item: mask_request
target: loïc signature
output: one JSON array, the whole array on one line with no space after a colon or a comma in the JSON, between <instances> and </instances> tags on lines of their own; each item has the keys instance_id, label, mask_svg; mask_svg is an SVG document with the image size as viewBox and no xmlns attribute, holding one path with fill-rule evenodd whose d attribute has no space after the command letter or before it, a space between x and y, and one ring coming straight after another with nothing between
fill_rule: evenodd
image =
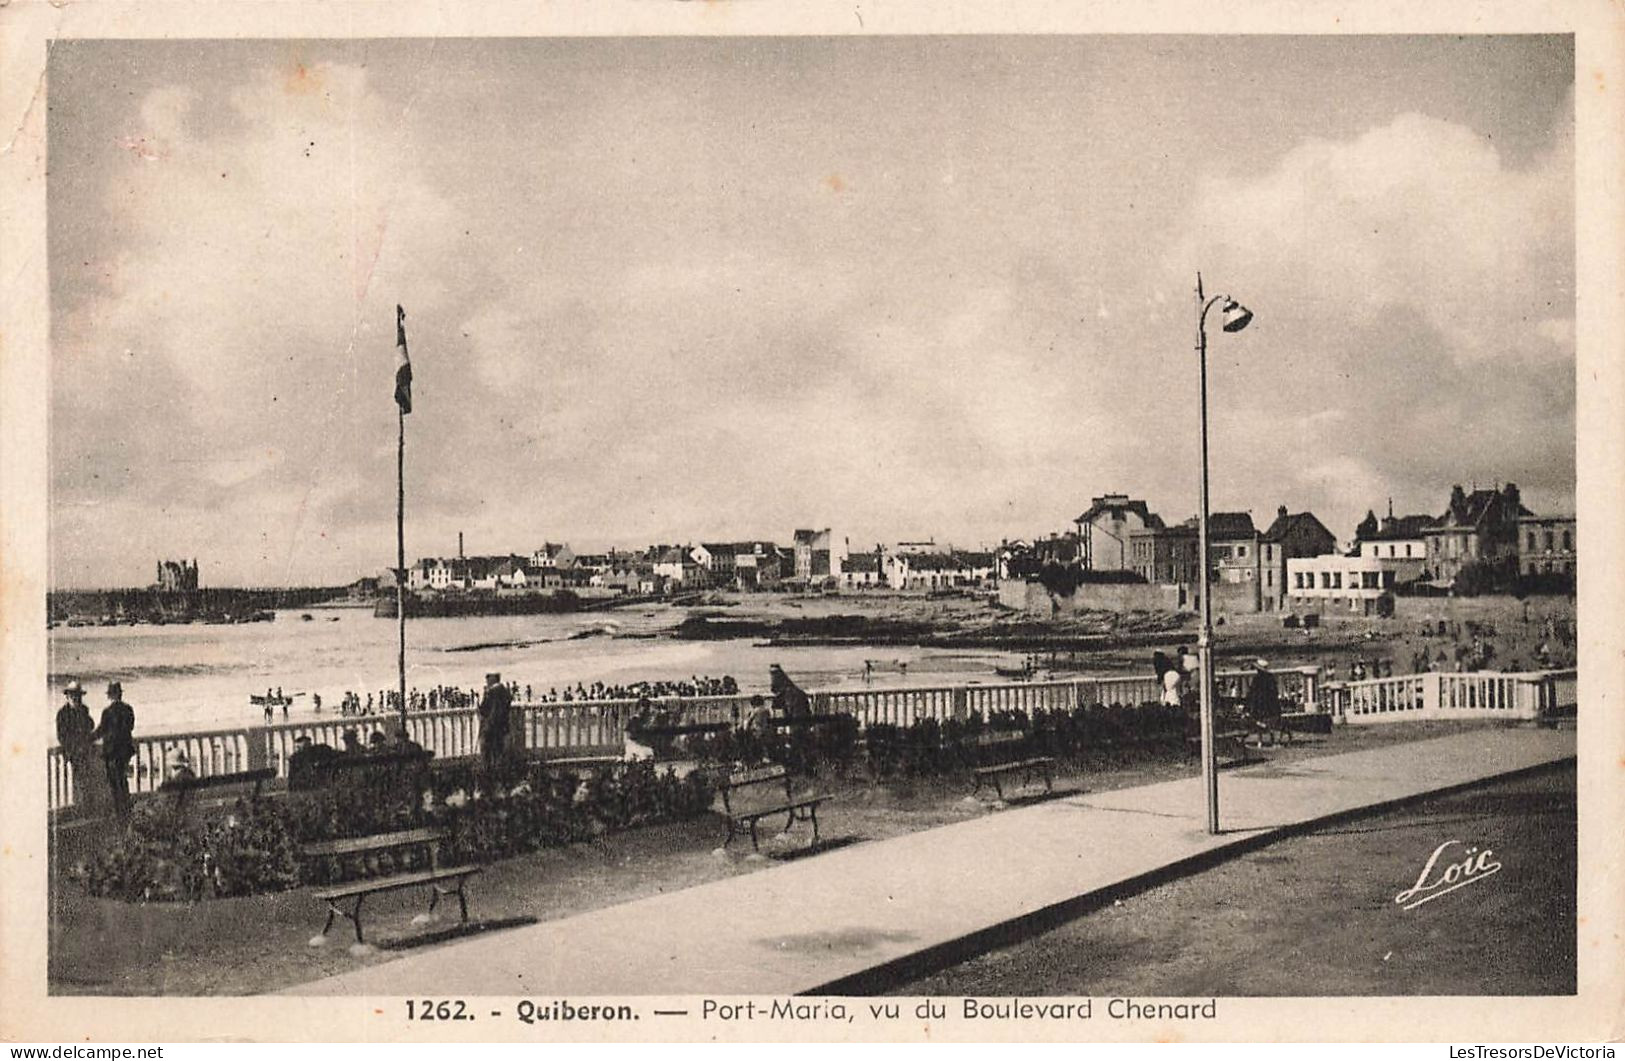
<instances>
[{"instance_id":1,"label":"lo\u00efc signature","mask_svg":"<svg viewBox=\"0 0 1625 1061\"><path fill-rule=\"evenodd\" d=\"M1447 850L1453 847L1463 847L1461 841L1451 840L1439 845L1428 859L1414 885L1395 896L1394 900L1403 909L1408 910L1472 883L1482 880L1500 871L1503 865L1493 858L1494 853L1490 848L1464 847L1461 858L1442 864Z\"/></svg>"}]
</instances>

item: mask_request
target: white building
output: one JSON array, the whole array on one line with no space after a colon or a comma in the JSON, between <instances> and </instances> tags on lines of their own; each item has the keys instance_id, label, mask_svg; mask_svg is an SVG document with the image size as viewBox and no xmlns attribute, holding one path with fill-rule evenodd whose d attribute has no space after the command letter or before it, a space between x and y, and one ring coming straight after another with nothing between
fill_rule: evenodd
<instances>
[{"instance_id":1,"label":"white building","mask_svg":"<svg viewBox=\"0 0 1625 1061\"><path fill-rule=\"evenodd\" d=\"M1315 557L1287 559L1287 606L1295 610L1344 611L1361 615L1391 613L1394 587L1397 581L1399 562L1377 557L1329 554Z\"/></svg>"}]
</instances>

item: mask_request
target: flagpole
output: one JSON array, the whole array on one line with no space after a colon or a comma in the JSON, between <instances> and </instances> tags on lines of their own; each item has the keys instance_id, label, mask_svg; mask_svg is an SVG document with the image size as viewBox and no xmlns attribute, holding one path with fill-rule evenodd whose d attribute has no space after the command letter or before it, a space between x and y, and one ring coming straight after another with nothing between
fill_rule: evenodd
<instances>
[{"instance_id":1,"label":"flagpole","mask_svg":"<svg viewBox=\"0 0 1625 1061\"><path fill-rule=\"evenodd\" d=\"M396 581L399 640L398 651L399 704L403 736L407 722L407 694L405 653L406 631L405 583L407 575L404 554L404 411L398 408L397 499L397 576Z\"/></svg>"}]
</instances>

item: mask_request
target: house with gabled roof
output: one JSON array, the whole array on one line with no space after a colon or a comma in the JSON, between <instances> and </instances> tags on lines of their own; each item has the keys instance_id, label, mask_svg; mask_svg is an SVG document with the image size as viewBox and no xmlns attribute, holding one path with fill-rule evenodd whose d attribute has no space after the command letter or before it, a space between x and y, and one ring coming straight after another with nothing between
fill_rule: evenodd
<instances>
[{"instance_id":1,"label":"house with gabled roof","mask_svg":"<svg viewBox=\"0 0 1625 1061\"><path fill-rule=\"evenodd\" d=\"M1475 564L1517 563L1519 519L1536 514L1522 505L1516 484L1508 483L1498 489L1476 489L1469 493L1458 484L1453 487L1447 509L1433 526L1422 530L1427 546L1427 570L1438 584L1451 584L1465 567Z\"/></svg>"},{"instance_id":2,"label":"house with gabled roof","mask_svg":"<svg viewBox=\"0 0 1625 1061\"><path fill-rule=\"evenodd\" d=\"M1288 596L1288 560L1313 557L1335 552L1337 544L1335 536L1310 512L1290 513L1283 504L1278 509L1276 518L1259 538L1259 605L1261 610L1270 611L1282 609Z\"/></svg>"},{"instance_id":3,"label":"house with gabled roof","mask_svg":"<svg viewBox=\"0 0 1625 1061\"><path fill-rule=\"evenodd\" d=\"M1077 528L1077 539L1081 549L1080 564L1086 570L1132 570L1135 565L1130 542L1132 535L1139 531L1161 529L1164 525L1160 517L1150 511L1145 501L1131 498L1126 494L1111 493L1092 498L1090 507L1073 521Z\"/></svg>"}]
</instances>

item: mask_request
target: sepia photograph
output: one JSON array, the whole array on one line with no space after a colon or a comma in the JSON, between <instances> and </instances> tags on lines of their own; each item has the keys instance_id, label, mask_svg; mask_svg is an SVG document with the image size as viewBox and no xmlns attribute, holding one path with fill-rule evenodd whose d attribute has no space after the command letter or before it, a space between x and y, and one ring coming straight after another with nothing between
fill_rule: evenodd
<instances>
[{"instance_id":1,"label":"sepia photograph","mask_svg":"<svg viewBox=\"0 0 1625 1061\"><path fill-rule=\"evenodd\" d=\"M1610 704L1580 604L1606 568L1583 479L1575 33L873 32L860 5L842 33L120 36L50 39L42 67L44 285L39 520L44 671L5 698L43 740L6 764L7 788L45 789L39 814L7 825L38 836L39 989L49 1001L249 998L275 1008L394 998L363 1038L407 1038L421 1022L477 1036L888 1038L953 1035L1202 1039L1249 1000L1579 999L1586 982L1582 829L1617 830L1617 790L1589 801L1578 733Z\"/></svg>"}]
</instances>

